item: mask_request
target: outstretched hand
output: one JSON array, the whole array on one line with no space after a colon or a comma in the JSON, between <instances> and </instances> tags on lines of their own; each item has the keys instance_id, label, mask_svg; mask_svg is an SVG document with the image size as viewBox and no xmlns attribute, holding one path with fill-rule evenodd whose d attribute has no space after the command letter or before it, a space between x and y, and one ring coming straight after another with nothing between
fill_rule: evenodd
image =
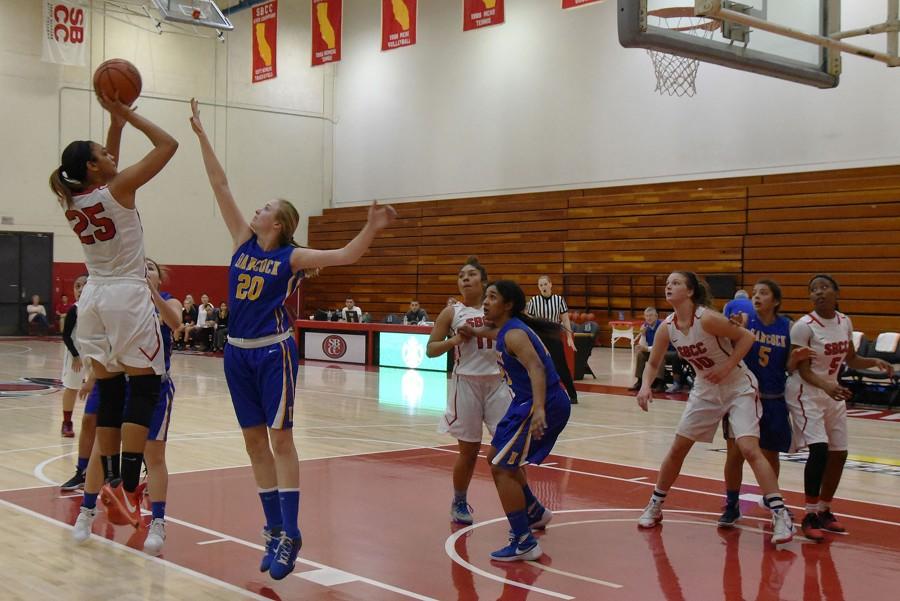
<instances>
[{"instance_id":1,"label":"outstretched hand","mask_svg":"<svg viewBox=\"0 0 900 601\"><path fill-rule=\"evenodd\" d=\"M390 205L379 206L374 200L368 211L368 224L379 231L385 228L393 222L397 216L396 210Z\"/></svg>"},{"instance_id":2,"label":"outstretched hand","mask_svg":"<svg viewBox=\"0 0 900 601\"><path fill-rule=\"evenodd\" d=\"M199 102L193 97L190 102L191 106L192 115L189 120L191 127L195 134L200 135L206 135L200 118L199 107Z\"/></svg>"}]
</instances>

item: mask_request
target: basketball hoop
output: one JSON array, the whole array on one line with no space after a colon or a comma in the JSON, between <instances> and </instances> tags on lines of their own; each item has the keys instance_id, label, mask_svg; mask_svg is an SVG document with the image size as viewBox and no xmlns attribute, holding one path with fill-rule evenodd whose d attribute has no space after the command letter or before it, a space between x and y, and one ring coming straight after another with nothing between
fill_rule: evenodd
<instances>
[{"instance_id":1,"label":"basketball hoop","mask_svg":"<svg viewBox=\"0 0 900 601\"><path fill-rule=\"evenodd\" d=\"M654 50L648 49L653 65L657 83L655 91L673 96L693 96L696 92L695 81L699 66L699 60ZM719 20L695 16L693 7L672 7L648 11L648 22L657 27L709 39L720 26Z\"/></svg>"}]
</instances>

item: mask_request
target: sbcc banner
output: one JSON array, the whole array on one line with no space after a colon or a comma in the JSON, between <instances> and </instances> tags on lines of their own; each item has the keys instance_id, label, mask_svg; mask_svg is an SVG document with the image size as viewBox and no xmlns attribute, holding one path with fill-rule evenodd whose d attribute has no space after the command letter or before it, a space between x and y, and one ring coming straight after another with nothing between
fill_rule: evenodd
<instances>
[{"instance_id":1,"label":"sbcc banner","mask_svg":"<svg viewBox=\"0 0 900 601\"><path fill-rule=\"evenodd\" d=\"M347 334L335 332L331 333L317 332L304 332L304 358L312 360L331 361L366 364L366 352L367 342L365 334Z\"/></svg>"},{"instance_id":2,"label":"sbcc banner","mask_svg":"<svg viewBox=\"0 0 900 601\"><path fill-rule=\"evenodd\" d=\"M417 0L382 0L382 51L389 50L416 44L417 18Z\"/></svg>"},{"instance_id":3,"label":"sbcc banner","mask_svg":"<svg viewBox=\"0 0 900 601\"><path fill-rule=\"evenodd\" d=\"M504 0L463 0L463 30L466 31L499 24L503 23L505 19L505 13Z\"/></svg>"},{"instance_id":4,"label":"sbcc banner","mask_svg":"<svg viewBox=\"0 0 900 601\"><path fill-rule=\"evenodd\" d=\"M90 13L84 2L78 1L43 0L43 38L42 61L77 66L88 66L88 40Z\"/></svg>"},{"instance_id":5,"label":"sbcc banner","mask_svg":"<svg viewBox=\"0 0 900 601\"><path fill-rule=\"evenodd\" d=\"M312 0L312 51L311 66L317 66L341 60L342 4L342 0Z\"/></svg>"},{"instance_id":6,"label":"sbcc banner","mask_svg":"<svg viewBox=\"0 0 900 601\"><path fill-rule=\"evenodd\" d=\"M269 0L268 2L252 7L252 50L253 54L252 69L252 82L256 83L277 77L276 58L277 30L277 0Z\"/></svg>"}]
</instances>

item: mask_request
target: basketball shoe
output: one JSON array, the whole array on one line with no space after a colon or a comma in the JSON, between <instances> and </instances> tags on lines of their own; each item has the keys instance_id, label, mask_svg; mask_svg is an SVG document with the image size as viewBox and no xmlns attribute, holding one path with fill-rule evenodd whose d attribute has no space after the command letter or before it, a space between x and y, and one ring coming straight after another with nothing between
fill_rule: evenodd
<instances>
[{"instance_id":1,"label":"basketball shoe","mask_svg":"<svg viewBox=\"0 0 900 601\"><path fill-rule=\"evenodd\" d=\"M841 524L830 510L826 509L818 512L817 516L821 526L821 529L831 532L838 533L845 533L846 531L845 527Z\"/></svg>"},{"instance_id":2,"label":"basketball shoe","mask_svg":"<svg viewBox=\"0 0 900 601\"><path fill-rule=\"evenodd\" d=\"M72 535L75 542L79 544L83 543L91 536L92 525L96 515L96 509L89 509L82 506L79 514L74 525Z\"/></svg>"},{"instance_id":3,"label":"basketball shoe","mask_svg":"<svg viewBox=\"0 0 900 601\"><path fill-rule=\"evenodd\" d=\"M270 576L276 580L280 580L286 577L294 570L297 555L302 545L302 537L292 538L282 535L277 548L274 559L270 567L269 572Z\"/></svg>"},{"instance_id":4,"label":"basketball shoe","mask_svg":"<svg viewBox=\"0 0 900 601\"><path fill-rule=\"evenodd\" d=\"M638 521L639 528L652 528L662 521L663 517L661 504L654 499L651 499Z\"/></svg>"},{"instance_id":5,"label":"basketball shoe","mask_svg":"<svg viewBox=\"0 0 900 601\"><path fill-rule=\"evenodd\" d=\"M793 539L794 529L791 514L784 507L773 510L772 523L774 531L771 540L772 544L777 544L786 543Z\"/></svg>"},{"instance_id":6,"label":"basketball shoe","mask_svg":"<svg viewBox=\"0 0 900 601\"><path fill-rule=\"evenodd\" d=\"M539 504L533 510L528 512L528 517L529 527L534 530L543 530L552 519L553 513L548 509Z\"/></svg>"},{"instance_id":7,"label":"basketball shoe","mask_svg":"<svg viewBox=\"0 0 900 601\"><path fill-rule=\"evenodd\" d=\"M511 537L508 545L490 554L492 560L507 562L516 561L532 561L540 558L543 552L534 536L530 533L516 537Z\"/></svg>"},{"instance_id":8,"label":"basketball shoe","mask_svg":"<svg viewBox=\"0 0 900 601\"><path fill-rule=\"evenodd\" d=\"M278 546L281 535L281 528L270 529L264 528L262 533L265 543L265 551L260 564L260 572L268 572L270 568Z\"/></svg>"},{"instance_id":9,"label":"basketball shoe","mask_svg":"<svg viewBox=\"0 0 900 601\"><path fill-rule=\"evenodd\" d=\"M72 491L84 488L85 479L85 475L83 471L77 468L74 476L60 486L61 491Z\"/></svg>"},{"instance_id":10,"label":"basketball shoe","mask_svg":"<svg viewBox=\"0 0 900 601\"><path fill-rule=\"evenodd\" d=\"M151 521L149 526L149 530L143 546L144 551L149 554L155 556L159 555L166 538L164 519L156 518Z\"/></svg>"},{"instance_id":11,"label":"basketball shoe","mask_svg":"<svg viewBox=\"0 0 900 601\"><path fill-rule=\"evenodd\" d=\"M822 531L822 526L816 513L807 513L804 518L801 525L801 530L804 536L808 539L817 542L824 540L824 534Z\"/></svg>"},{"instance_id":12,"label":"basketball shoe","mask_svg":"<svg viewBox=\"0 0 900 601\"><path fill-rule=\"evenodd\" d=\"M738 519L742 517L738 505L730 505L726 504L725 508L717 522L719 527L725 527L729 528L734 526Z\"/></svg>"},{"instance_id":13,"label":"basketball shoe","mask_svg":"<svg viewBox=\"0 0 900 601\"><path fill-rule=\"evenodd\" d=\"M474 520L472 513L472 508L465 500L460 502L453 502L451 505L450 516L453 523L468 525L473 524Z\"/></svg>"}]
</instances>

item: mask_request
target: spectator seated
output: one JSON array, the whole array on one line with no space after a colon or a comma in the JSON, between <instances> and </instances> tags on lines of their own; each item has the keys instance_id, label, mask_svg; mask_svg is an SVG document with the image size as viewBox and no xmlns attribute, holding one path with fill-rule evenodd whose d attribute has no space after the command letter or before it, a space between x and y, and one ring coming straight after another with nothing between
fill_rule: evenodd
<instances>
[{"instance_id":1,"label":"spectator seated","mask_svg":"<svg viewBox=\"0 0 900 601\"><path fill-rule=\"evenodd\" d=\"M900 394L900 333L892 332L880 333L874 343L863 347L864 337L860 338L860 347L864 352L859 352L860 356L879 358L886 361L894 366L894 373L892 377L881 371L865 369L860 370L849 368L841 376L841 382L854 392L853 402L880 404L885 403L890 410Z\"/></svg>"}]
</instances>

